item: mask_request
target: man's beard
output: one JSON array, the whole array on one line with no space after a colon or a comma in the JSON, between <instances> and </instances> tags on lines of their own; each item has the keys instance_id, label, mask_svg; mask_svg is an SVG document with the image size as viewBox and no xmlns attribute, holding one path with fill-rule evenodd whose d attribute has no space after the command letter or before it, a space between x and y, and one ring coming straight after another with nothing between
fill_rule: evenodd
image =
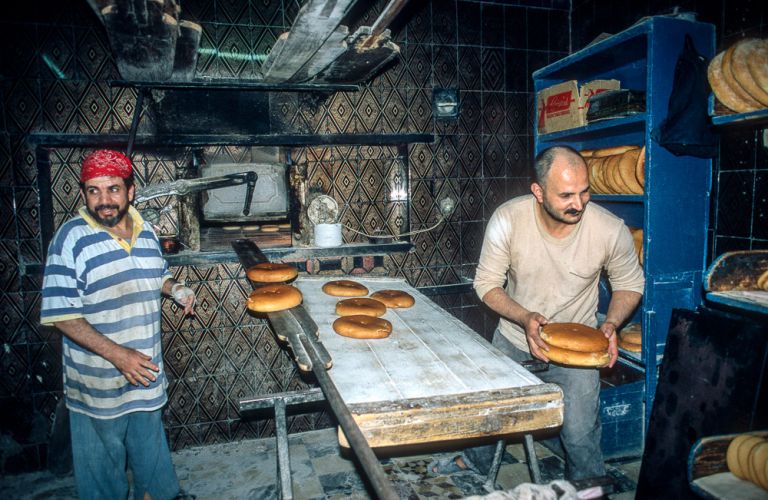
<instances>
[{"instance_id":1,"label":"man's beard","mask_svg":"<svg viewBox=\"0 0 768 500\"><path fill-rule=\"evenodd\" d=\"M128 212L129 205L126 205L124 209L121 211L118 205L97 205L93 211L89 207L88 210L89 214L101 225L111 228L115 226ZM112 217L103 218L98 215L99 210L111 209L119 211Z\"/></svg>"},{"instance_id":2,"label":"man's beard","mask_svg":"<svg viewBox=\"0 0 768 500\"><path fill-rule=\"evenodd\" d=\"M568 209L563 213L573 216L577 216L574 218L568 218L568 220L554 210L545 198L542 205L547 213L555 220L562 223L567 224L577 224L581 219L584 210L580 211L573 209ZM586 205L583 207L586 208Z\"/></svg>"}]
</instances>

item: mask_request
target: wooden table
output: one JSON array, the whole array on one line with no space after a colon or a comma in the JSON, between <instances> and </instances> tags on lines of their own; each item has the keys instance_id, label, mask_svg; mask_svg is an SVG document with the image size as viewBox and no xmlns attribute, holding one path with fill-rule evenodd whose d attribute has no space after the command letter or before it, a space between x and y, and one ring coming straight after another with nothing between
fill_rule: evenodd
<instances>
[{"instance_id":1,"label":"wooden table","mask_svg":"<svg viewBox=\"0 0 768 500\"><path fill-rule=\"evenodd\" d=\"M333 364L328 373L370 445L376 448L516 434L561 426L563 417L562 389L553 384L546 384L502 353L460 321L402 280L386 278L353 279L365 285L371 293L378 290L393 289L406 291L416 299L415 307L405 309L388 309L384 317L393 324L393 333L387 339L363 340L339 336L332 329L338 298L322 293L321 286L334 278L300 277L294 284L303 292L303 306L319 327L319 338L332 357ZM346 440L340 431L340 444L347 446Z\"/></svg>"}]
</instances>

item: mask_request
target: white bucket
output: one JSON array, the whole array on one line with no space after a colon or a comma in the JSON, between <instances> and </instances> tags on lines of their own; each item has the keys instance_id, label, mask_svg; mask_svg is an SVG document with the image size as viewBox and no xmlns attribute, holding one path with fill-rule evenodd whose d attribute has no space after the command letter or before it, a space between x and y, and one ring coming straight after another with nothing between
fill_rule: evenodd
<instances>
[{"instance_id":1,"label":"white bucket","mask_svg":"<svg viewBox=\"0 0 768 500\"><path fill-rule=\"evenodd\" d=\"M336 247L342 245L341 223L336 223L334 224L316 224L314 227L314 242L316 247Z\"/></svg>"}]
</instances>

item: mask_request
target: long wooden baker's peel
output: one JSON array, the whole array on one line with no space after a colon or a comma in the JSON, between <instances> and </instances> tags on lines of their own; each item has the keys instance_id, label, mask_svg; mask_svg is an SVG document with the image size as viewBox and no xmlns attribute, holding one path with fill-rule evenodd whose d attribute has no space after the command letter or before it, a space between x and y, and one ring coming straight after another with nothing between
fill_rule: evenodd
<instances>
[{"instance_id":1,"label":"long wooden baker's peel","mask_svg":"<svg viewBox=\"0 0 768 500\"><path fill-rule=\"evenodd\" d=\"M312 364L311 359L299 337L305 335L317 354L326 369L330 369L332 365L332 358L323 345L319 340L319 329L302 305L300 305L285 311L266 313L269 320L272 324L276 335L280 341L288 343L292 351L297 364L302 371L308 372L312 370ZM231 244L245 270L259 263L269 262L268 259L253 241L245 239L235 239ZM260 284L251 282L253 288Z\"/></svg>"},{"instance_id":2,"label":"long wooden baker's peel","mask_svg":"<svg viewBox=\"0 0 768 500\"><path fill-rule=\"evenodd\" d=\"M342 19L357 0L309 0L300 10L288 34L280 37L273 47L262 66L262 73L264 81L271 82L285 82L291 80L294 76L318 51L338 27Z\"/></svg>"}]
</instances>

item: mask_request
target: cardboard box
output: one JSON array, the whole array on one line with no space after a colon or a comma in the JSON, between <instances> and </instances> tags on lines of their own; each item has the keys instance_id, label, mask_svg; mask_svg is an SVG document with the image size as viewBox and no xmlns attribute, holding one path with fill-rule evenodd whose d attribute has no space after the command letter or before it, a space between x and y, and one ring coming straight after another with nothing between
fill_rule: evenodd
<instances>
[{"instance_id":1,"label":"cardboard box","mask_svg":"<svg viewBox=\"0 0 768 500\"><path fill-rule=\"evenodd\" d=\"M538 133L544 134L578 127L586 125L586 113L589 105L588 100L590 96L609 90L620 89L620 82L616 80L596 80L585 83L579 86L577 80L569 80L541 90L537 96Z\"/></svg>"}]
</instances>

